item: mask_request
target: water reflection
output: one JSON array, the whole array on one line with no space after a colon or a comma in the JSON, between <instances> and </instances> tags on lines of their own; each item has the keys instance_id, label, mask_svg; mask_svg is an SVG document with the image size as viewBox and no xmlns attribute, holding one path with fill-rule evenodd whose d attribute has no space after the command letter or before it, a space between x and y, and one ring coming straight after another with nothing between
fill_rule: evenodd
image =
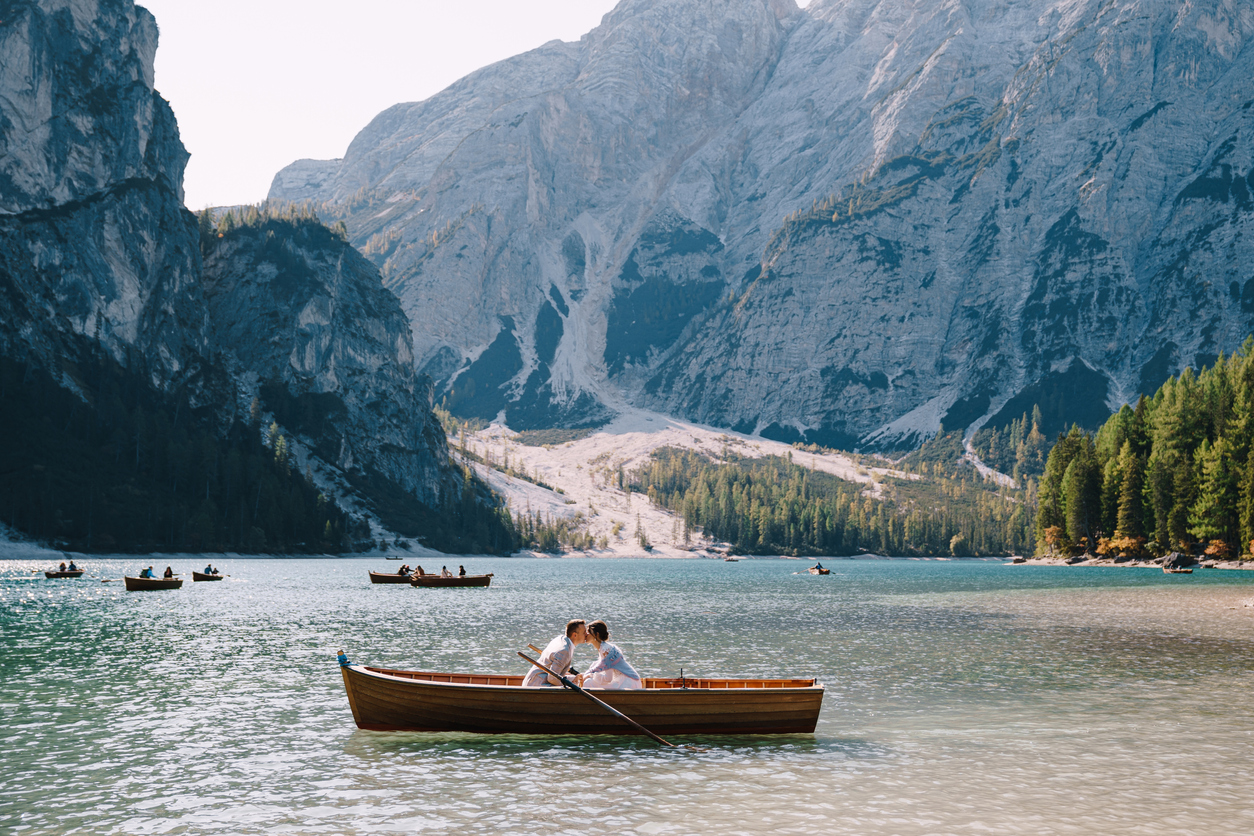
<instances>
[{"instance_id":1,"label":"water reflection","mask_svg":"<svg viewBox=\"0 0 1254 836\"><path fill-rule=\"evenodd\" d=\"M544 832L917 834L985 830L1001 833L1254 833L1248 761L1254 731L1254 613L1254 573L1198 573L1183 582L1132 570L1059 571L985 563L840 562L831 577L797 576L791 561L592 561L476 560L472 571L494 571L501 582L486 590L418 590L368 584L369 561L221 560L228 581L159 593L126 593L112 582L140 560L89 560L87 579L50 582L37 564L0 563L0 737L6 746L0 830L21 833L241 833ZM648 674L816 676L828 686L816 736L684 738L706 751L669 751L640 738L493 736L364 732L354 729L333 655L343 646L356 661L403 667L494 672L519 672L516 649L546 642L570 616L604 617L639 668Z\"/></svg>"}]
</instances>

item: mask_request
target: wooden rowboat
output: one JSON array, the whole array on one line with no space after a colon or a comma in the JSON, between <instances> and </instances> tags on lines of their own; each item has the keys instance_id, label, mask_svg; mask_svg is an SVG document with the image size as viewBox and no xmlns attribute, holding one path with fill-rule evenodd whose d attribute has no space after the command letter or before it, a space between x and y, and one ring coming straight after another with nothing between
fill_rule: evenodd
<instances>
[{"instance_id":1,"label":"wooden rowboat","mask_svg":"<svg viewBox=\"0 0 1254 836\"><path fill-rule=\"evenodd\" d=\"M1163 572L1169 574L1192 574L1193 571L1192 567L1171 567L1163 566Z\"/></svg>"},{"instance_id":2,"label":"wooden rowboat","mask_svg":"<svg viewBox=\"0 0 1254 836\"><path fill-rule=\"evenodd\" d=\"M808 570L809 573L813 575L829 575L831 570L824 568L820 568L810 567Z\"/></svg>"},{"instance_id":3,"label":"wooden rowboat","mask_svg":"<svg viewBox=\"0 0 1254 836\"><path fill-rule=\"evenodd\" d=\"M223 580L225 576L221 574L211 574L194 571L192 571L193 582L204 581L218 581Z\"/></svg>"},{"instance_id":4,"label":"wooden rowboat","mask_svg":"<svg viewBox=\"0 0 1254 836\"><path fill-rule=\"evenodd\" d=\"M410 575L408 580L414 587L430 587L435 588L458 587L488 587L494 574L490 573L485 575L444 576L437 574Z\"/></svg>"},{"instance_id":5,"label":"wooden rowboat","mask_svg":"<svg viewBox=\"0 0 1254 836\"><path fill-rule=\"evenodd\" d=\"M410 577L408 574L388 573L369 571L369 575L372 583L377 584L406 584L410 583Z\"/></svg>"},{"instance_id":6,"label":"wooden rowboat","mask_svg":"<svg viewBox=\"0 0 1254 836\"><path fill-rule=\"evenodd\" d=\"M77 570L55 571L44 571L45 577L50 579L57 578L78 578L82 576L85 570L81 569L75 569Z\"/></svg>"},{"instance_id":7,"label":"wooden rowboat","mask_svg":"<svg viewBox=\"0 0 1254 836\"><path fill-rule=\"evenodd\" d=\"M127 591L141 591L175 589L180 589L184 581L179 578L144 578L124 576L125 587Z\"/></svg>"},{"instance_id":8,"label":"wooden rowboat","mask_svg":"<svg viewBox=\"0 0 1254 836\"><path fill-rule=\"evenodd\" d=\"M478 675L405 671L350 665L341 668L349 704L358 728L379 731L459 731L485 733L543 734L638 734L634 728L576 692L564 688L522 687L520 675ZM684 679L646 678L641 691L591 690L593 694L657 734L813 734L825 687L812 679Z\"/></svg>"}]
</instances>

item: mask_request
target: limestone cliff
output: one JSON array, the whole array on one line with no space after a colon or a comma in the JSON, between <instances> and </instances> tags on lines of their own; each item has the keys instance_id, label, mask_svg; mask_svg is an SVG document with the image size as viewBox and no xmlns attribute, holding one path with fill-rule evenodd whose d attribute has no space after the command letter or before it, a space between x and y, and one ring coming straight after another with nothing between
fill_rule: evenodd
<instances>
[{"instance_id":1,"label":"limestone cliff","mask_svg":"<svg viewBox=\"0 0 1254 836\"><path fill-rule=\"evenodd\" d=\"M32 0L7 4L0 16L0 300L5 315L0 323L0 351L8 355L49 358L71 354L76 337L100 344L116 359L130 365L142 363L158 387L170 387L195 377L209 344L208 322L199 283L200 261L195 226L182 204L181 179L187 159L170 107L153 88L152 66L157 40L157 24L147 11L128 2L75 3Z\"/></svg>"},{"instance_id":2,"label":"limestone cliff","mask_svg":"<svg viewBox=\"0 0 1254 836\"><path fill-rule=\"evenodd\" d=\"M296 163L275 177L272 197L318 202L378 264L414 322L415 357L456 410L485 417L503 410L512 426L596 423L625 401L718 425L842 446L906 446L937 430L1004 422L1040 403L1050 430L1074 419L1092 426L1112 407L1155 388L1166 376L1232 348L1254 327L1252 252L1254 12L1237 0L1185 5L1156 0L818 0L805 9L763 0L627 0L577 43L554 43L472 74L431 99L386 110L359 134L340 161Z\"/></svg>"},{"instance_id":3,"label":"limestone cliff","mask_svg":"<svg viewBox=\"0 0 1254 836\"><path fill-rule=\"evenodd\" d=\"M319 222L269 218L236 228L213 242L204 262L205 291L216 341L229 349L234 369L256 383L263 402L287 428L308 439L319 457L343 470L379 473L428 505L438 506L461 482L452 475L444 433L431 411L430 380L419 378L414 368L408 323L395 298L381 285L377 268Z\"/></svg>"},{"instance_id":4,"label":"limestone cliff","mask_svg":"<svg viewBox=\"0 0 1254 836\"><path fill-rule=\"evenodd\" d=\"M89 369L112 369L110 378L152 389L148 401L221 430L249 416L253 394L261 394L261 407L374 501L377 513L407 534L447 548L500 549L508 539L492 499L450 462L444 435L431 410L430 388L414 369L409 322L373 265L316 220L265 219L212 236L182 204L182 175L187 158L171 109L152 86L157 27L151 14L127 0L25 0L0 4L0 355L29 379L36 369L78 394L89 409L101 409ZM56 448L55 431L71 422L57 420L40 443ZM85 515L54 508L56 518Z\"/></svg>"}]
</instances>

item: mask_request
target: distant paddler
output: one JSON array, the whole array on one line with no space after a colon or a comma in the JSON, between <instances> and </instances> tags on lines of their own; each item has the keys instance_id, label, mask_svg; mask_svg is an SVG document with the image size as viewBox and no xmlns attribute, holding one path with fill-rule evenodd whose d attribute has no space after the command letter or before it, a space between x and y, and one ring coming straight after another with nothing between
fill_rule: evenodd
<instances>
[{"instance_id":1,"label":"distant paddler","mask_svg":"<svg viewBox=\"0 0 1254 836\"><path fill-rule=\"evenodd\" d=\"M538 661L558 675L547 674L537 666L532 666L524 677L522 687L544 687L549 686L562 687L561 677L567 674L573 661L574 646L584 643L587 633L584 619L576 619L568 622L564 633L551 640L541 653Z\"/></svg>"}]
</instances>

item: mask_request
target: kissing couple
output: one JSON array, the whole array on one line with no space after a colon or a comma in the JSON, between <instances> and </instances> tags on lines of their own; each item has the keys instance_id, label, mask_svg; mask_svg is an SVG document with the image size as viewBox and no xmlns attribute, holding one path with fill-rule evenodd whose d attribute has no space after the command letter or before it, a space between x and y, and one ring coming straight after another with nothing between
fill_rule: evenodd
<instances>
[{"instance_id":1,"label":"kissing couple","mask_svg":"<svg viewBox=\"0 0 1254 836\"><path fill-rule=\"evenodd\" d=\"M641 676L626 660L621 650L609 641L609 629L603 620L597 620L587 624L582 618L568 621L564 635L559 635L549 642L540 655L539 662L563 677L571 670L575 645L592 643L599 656L588 670L573 677L575 684L585 688L600 689L631 690L644 688ZM522 683L524 687L561 686L561 681L533 665L525 676Z\"/></svg>"}]
</instances>

